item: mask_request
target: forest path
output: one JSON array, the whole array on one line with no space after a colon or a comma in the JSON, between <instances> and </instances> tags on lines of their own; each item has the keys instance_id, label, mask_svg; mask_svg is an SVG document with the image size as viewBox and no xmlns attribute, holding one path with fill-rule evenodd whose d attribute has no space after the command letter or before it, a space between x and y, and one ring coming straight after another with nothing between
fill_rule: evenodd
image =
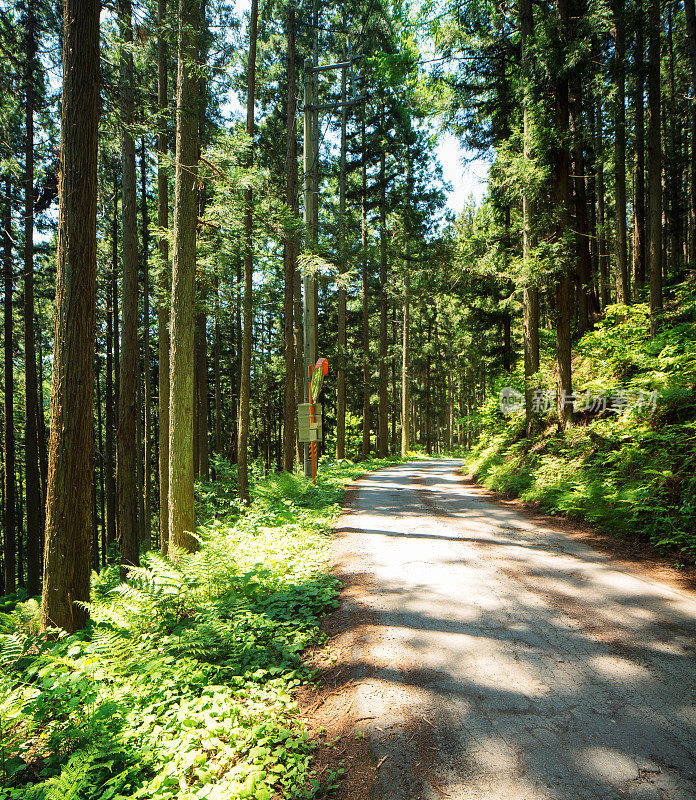
<instances>
[{"instance_id":1,"label":"forest path","mask_svg":"<svg viewBox=\"0 0 696 800\"><path fill-rule=\"evenodd\" d=\"M458 460L434 460L406 464L368 474L355 485L337 529L334 551L337 574L361 590L346 601L370 623L351 653L350 676L356 686L353 712L377 759L378 777L373 796L382 800L556 800L613 800L617 798L691 800L696 796L696 601L661 584L623 570L589 547L478 497L460 480Z\"/></svg>"}]
</instances>

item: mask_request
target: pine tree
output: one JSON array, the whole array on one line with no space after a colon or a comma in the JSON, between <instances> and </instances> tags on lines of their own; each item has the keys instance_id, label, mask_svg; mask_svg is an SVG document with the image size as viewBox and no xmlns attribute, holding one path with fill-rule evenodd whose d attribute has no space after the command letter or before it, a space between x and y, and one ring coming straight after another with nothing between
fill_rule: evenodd
<instances>
[{"instance_id":1,"label":"pine tree","mask_svg":"<svg viewBox=\"0 0 696 800\"><path fill-rule=\"evenodd\" d=\"M41 618L42 629L55 625L72 632L82 627L88 617L85 608L77 603L89 601L91 485L93 438L93 381L96 281L97 144L99 104L99 4L94 0L65 0L63 10L63 81L61 135L60 205L58 235L55 336L51 401L51 421L46 516L46 537Z\"/></svg>"}]
</instances>

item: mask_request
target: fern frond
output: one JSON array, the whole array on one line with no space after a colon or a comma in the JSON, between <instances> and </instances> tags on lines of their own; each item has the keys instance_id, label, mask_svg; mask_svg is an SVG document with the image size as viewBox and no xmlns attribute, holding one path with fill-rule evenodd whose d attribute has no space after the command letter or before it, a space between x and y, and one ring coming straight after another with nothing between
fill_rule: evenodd
<instances>
[{"instance_id":1,"label":"fern frond","mask_svg":"<svg viewBox=\"0 0 696 800\"><path fill-rule=\"evenodd\" d=\"M26 638L13 634L0 635L0 666L10 666L14 664L24 655Z\"/></svg>"},{"instance_id":2,"label":"fern frond","mask_svg":"<svg viewBox=\"0 0 696 800\"><path fill-rule=\"evenodd\" d=\"M62 769L60 774L46 782L45 800L79 800L80 794L87 784L89 772L96 755L96 748L86 751L77 751Z\"/></svg>"}]
</instances>

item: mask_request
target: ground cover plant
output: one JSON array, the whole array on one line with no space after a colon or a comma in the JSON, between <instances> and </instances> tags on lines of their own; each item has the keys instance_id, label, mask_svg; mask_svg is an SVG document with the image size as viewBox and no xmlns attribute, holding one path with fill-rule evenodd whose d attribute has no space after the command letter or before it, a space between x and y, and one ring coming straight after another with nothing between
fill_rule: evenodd
<instances>
[{"instance_id":1,"label":"ground cover plant","mask_svg":"<svg viewBox=\"0 0 696 800\"><path fill-rule=\"evenodd\" d=\"M89 627L75 635L38 633L38 604L9 597L0 616L0 799L9 800L122 800L126 798L222 800L320 797L337 778L337 774L312 775L312 743L294 715L293 688L311 678L300 658L304 649L319 638L318 620L325 611L337 605L338 583L326 571L329 525L338 513L346 482L368 469L394 462L374 461L365 464L323 462L317 486L297 475L272 475L255 483L255 500L247 511L229 496L230 469L218 464L218 483L199 487L200 515L207 520L198 530L201 546L196 554L175 553L170 561L150 551L124 584L119 581L117 564L94 576Z\"/></svg>"},{"instance_id":2,"label":"ground cover plant","mask_svg":"<svg viewBox=\"0 0 696 800\"><path fill-rule=\"evenodd\" d=\"M676 300L660 333L650 338L648 309L645 305L610 307L602 320L576 343L573 367L576 396L614 395L629 400L612 409L578 412L575 425L559 433L553 414L540 419L532 436L524 437L524 412L506 416L498 409L498 393L492 394L474 422L481 434L467 457L467 468L489 488L535 503L548 511L591 522L617 535L641 538L663 551L676 553L685 564L696 560L696 317L693 284L688 282L676 291ZM646 402L635 404L641 393Z\"/></svg>"}]
</instances>

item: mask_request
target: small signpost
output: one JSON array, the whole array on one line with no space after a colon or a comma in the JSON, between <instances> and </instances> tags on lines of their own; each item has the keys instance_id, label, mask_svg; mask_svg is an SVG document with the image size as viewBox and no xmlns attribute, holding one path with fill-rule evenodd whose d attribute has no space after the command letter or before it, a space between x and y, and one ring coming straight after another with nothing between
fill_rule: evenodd
<instances>
[{"instance_id":1,"label":"small signpost","mask_svg":"<svg viewBox=\"0 0 696 800\"><path fill-rule=\"evenodd\" d=\"M324 358L319 358L314 366L308 366L308 390L309 402L298 405L298 429L299 441L309 443L311 463L311 479L316 483L317 466L317 442L322 440L322 406L317 401L322 390L324 377L328 372L328 361Z\"/></svg>"},{"instance_id":2,"label":"small signpost","mask_svg":"<svg viewBox=\"0 0 696 800\"><path fill-rule=\"evenodd\" d=\"M322 428L322 405L314 403L314 422L310 422L310 403L303 403L298 406L298 426L299 442L306 443L313 441L322 441L323 437Z\"/></svg>"}]
</instances>

